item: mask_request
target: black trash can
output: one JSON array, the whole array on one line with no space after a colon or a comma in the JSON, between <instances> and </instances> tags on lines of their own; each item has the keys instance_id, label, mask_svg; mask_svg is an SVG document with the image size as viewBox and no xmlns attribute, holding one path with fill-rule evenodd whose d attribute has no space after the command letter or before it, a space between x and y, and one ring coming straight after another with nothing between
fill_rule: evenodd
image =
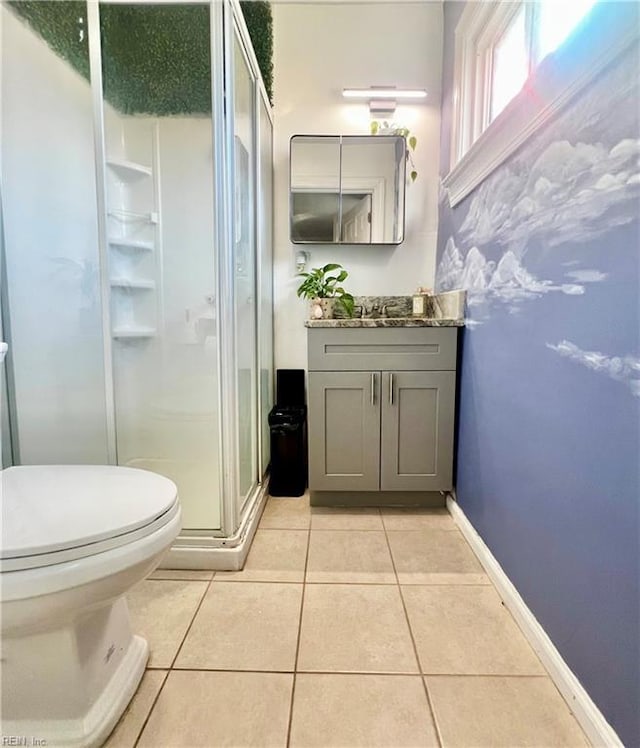
<instances>
[{"instance_id":1,"label":"black trash can","mask_svg":"<svg viewBox=\"0 0 640 748\"><path fill-rule=\"evenodd\" d=\"M270 455L271 459L269 493L273 496L301 496L306 489L307 481L306 409L304 383L304 370L279 370L277 372L277 386L276 403L268 417L270 429Z\"/></svg>"}]
</instances>

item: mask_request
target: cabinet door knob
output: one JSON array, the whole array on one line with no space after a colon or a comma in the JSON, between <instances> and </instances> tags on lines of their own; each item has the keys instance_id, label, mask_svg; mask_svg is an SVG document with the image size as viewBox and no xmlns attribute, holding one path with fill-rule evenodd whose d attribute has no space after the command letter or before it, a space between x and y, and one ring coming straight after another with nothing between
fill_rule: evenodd
<instances>
[{"instance_id":1,"label":"cabinet door knob","mask_svg":"<svg viewBox=\"0 0 640 748\"><path fill-rule=\"evenodd\" d=\"M389 378L389 404L393 406L393 373L390 373Z\"/></svg>"},{"instance_id":2,"label":"cabinet door knob","mask_svg":"<svg viewBox=\"0 0 640 748\"><path fill-rule=\"evenodd\" d=\"M375 405L375 373L371 372L371 405Z\"/></svg>"}]
</instances>

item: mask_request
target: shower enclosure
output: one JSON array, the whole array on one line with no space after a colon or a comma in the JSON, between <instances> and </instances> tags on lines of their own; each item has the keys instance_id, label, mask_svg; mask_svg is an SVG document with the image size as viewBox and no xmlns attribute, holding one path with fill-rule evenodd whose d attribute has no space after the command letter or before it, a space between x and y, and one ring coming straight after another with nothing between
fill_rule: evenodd
<instances>
[{"instance_id":1,"label":"shower enclosure","mask_svg":"<svg viewBox=\"0 0 640 748\"><path fill-rule=\"evenodd\" d=\"M2 331L10 346L3 379L3 464L118 464L155 471L175 480L183 508L183 532L168 560L168 565L218 568L237 564L218 550L242 547L263 494L263 477L268 463L267 414L272 404L272 126L270 107L239 3L234 0L147 2L66 0L4 1L0 4L2 99L1 125L2 293Z\"/></svg>"}]
</instances>

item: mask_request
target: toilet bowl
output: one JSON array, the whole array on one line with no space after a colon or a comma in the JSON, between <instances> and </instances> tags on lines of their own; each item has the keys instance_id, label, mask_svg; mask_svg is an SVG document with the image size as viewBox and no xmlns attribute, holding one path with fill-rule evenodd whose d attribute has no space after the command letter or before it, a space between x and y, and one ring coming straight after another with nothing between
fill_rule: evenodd
<instances>
[{"instance_id":1,"label":"toilet bowl","mask_svg":"<svg viewBox=\"0 0 640 748\"><path fill-rule=\"evenodd\" d=\"M181 529L181 515L176 486L168 479L148 471L112 466L24 466L5 469L0 475L1 533L0 556L0 692L0 735L28 738L29 745L98 746L104 742L135 692L144 671L149 649L145 639L132 633L125 593L154 569Z\"/></svg>"}]
</instances>

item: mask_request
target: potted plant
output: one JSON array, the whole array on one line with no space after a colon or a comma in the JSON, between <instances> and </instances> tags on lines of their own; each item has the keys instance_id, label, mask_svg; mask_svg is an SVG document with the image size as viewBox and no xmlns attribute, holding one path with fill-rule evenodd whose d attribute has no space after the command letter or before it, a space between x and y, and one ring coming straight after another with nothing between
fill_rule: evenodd
<instances>
[{"instance_id":1,"label":"potted plant","mask_svg":"<svg viewBox=\"0 0 640 748\"><path fill-rule=\"evenodd\" d=\"M329 319L333 317L334 304L340 304L343 308L348 317L352 317L354 308L354 297L345 291L341 284L348 277L348 273L340 264L330 263L322 267L313 269L309 272L300 273L299 277L305 278L297 289L297 297L309 299L311 302L310 317ZM340 271L333 275L333 271Z\"/></svg>"}]
</instances>

